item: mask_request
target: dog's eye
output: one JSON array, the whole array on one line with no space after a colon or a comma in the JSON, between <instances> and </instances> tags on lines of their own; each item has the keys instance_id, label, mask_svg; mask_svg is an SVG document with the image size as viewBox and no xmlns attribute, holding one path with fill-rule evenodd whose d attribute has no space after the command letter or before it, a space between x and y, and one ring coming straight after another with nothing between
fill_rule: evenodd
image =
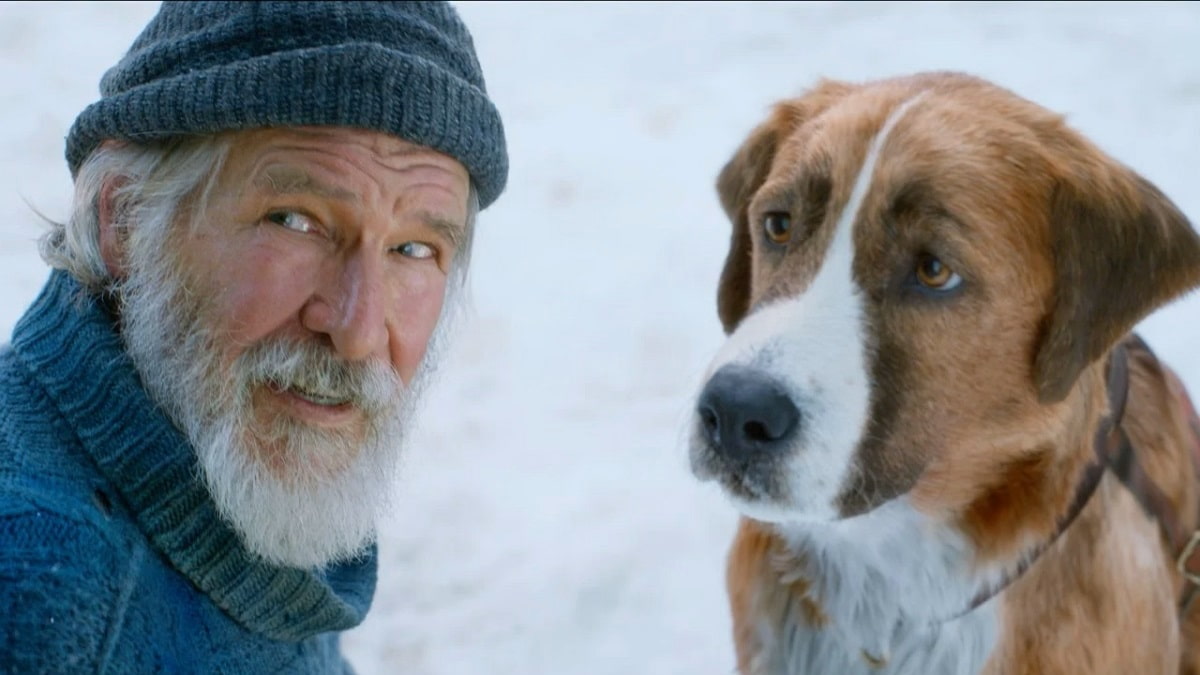
<instances>
[{"instance_id":1,"label":"dog's eye","mask_svg":"<svg viewBox=\"0 0 1200 675\"><path fill-rule=\"evenodd\" d=\"M792 233L790 214L786 212L776 212L767 212L763 217L763 229L771 240L777 244L785 244L790 240Z\"/></svg>"},{"instance_id":2,"label":"dog's eye","mask_svg":"<svg viewBox=\"0 0 1200 675\"><path fill-rule=\"evenodd\" d=\"M935 290L950 290L958 286L962 281L961 277L948 266L935 256L925 254L918 259L915 272L917 279L923 286Z\"/></svg>"}]
</instances>

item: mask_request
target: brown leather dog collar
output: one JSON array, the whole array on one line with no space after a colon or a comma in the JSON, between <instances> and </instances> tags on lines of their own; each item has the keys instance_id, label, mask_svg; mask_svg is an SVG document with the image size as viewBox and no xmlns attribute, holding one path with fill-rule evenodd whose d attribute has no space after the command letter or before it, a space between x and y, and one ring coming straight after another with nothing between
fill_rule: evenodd
<instances>
[{"instance_id":1,"label":"brown leather dog collar","mask_svg":"<svg viewBox=\"0 0 1200 675\"><path fill-rule=\"evenodd\" d=\"M1183 529L1178 515L1162 491L1146 474L1122 425L1129 385L1128 377L1130 352L1136 352L1148 367L1155 369L1166 379L1167 374L1148 346L1137 335L1130 335L1113 349L1108 362L1107 383L1110 411L1097 428L1094 444L1095 456L1085 468L1068 509L1059 520L1053 534L1022 559L1018 565L997 584L975 596L967 609L953 618L967 614L997 595L1024 574L1073 522L1094 494L1106 470L1110 470L1135 497L1147 514L1158 522L1171 551L1175 552L1176 566L1187 582L1179 604L1180 613L1186 613L1200 586L1200 530L1189 532ZM1193 435L1193 465L1200 476L1200 422L1184 392L1183 399L1187 406Z\"/></svg>"},{"instance_id":2,"label":"brown leather dog collar","mask_svg":"<svg viewBox=\"0 0 1200 675\"><path fill-rule=\"evenodd\" d=\"M1058 519L1056 529L1050 537L1037 545L1033 550L1023 557L1016 567L1002 577L1000 582L977 594L967 608L955 618L971 612L1005 589L1024 574L1059 537L1066 531L1086 505L1097 488L1108 464L1104 459L1115 451L1120 453L1122 447L1129 447L1129 442L1120 425L1123 415L1128 392L1128 365L1125 345L1121 343L1113 350L1108 364L1107 385L1110 413L1100 422L1094 442L1095 456L1086 466L1067 511Z\"/></svg>"}]
</instances>

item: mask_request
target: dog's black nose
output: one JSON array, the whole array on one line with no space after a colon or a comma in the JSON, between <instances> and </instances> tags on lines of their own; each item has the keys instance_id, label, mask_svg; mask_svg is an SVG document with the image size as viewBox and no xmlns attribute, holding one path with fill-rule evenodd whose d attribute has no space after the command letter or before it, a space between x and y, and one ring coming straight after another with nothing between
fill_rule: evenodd
<instances>
[{"instance_id":1,"label":"dog's black nose","mask_svg":"<svg viewBox=\"0 0 1200 675\"><path fill-rule=\"evenodd\" d=\"M727 365L718 370L704 387L698 402L698 411L704 433L717 452L733 459L748 459L757 453L773 451L783 446L796 430L800 421L800 412L781 385L763 372L741 366Z\"/></svg>"}]
</instances>

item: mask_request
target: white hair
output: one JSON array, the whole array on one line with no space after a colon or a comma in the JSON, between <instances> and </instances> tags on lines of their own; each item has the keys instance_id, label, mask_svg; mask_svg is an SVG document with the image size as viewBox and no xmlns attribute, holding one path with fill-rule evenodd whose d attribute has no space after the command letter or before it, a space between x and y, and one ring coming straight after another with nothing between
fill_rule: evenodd
<instances>
[{"instance_id":1,"label":"white hair","mask_svg":"<svg viewBox=\"0 0 1200 675\"><path fill-rule=\"evenodd\" d=\"M231 145L229 135L213 135L146 144L115 142L102 144L81 165L76 177L70 216L66 223L53 223L40 240L41 256L52 267L65 270L91 292L110 288L117 281L111 278L101 254L100 243L100 198L107 185L112 184L112 219L125 237L136 223L141 227L165 227L176 219L189 196L206 197L229 152Z\"/></svg>"}]
</instances>

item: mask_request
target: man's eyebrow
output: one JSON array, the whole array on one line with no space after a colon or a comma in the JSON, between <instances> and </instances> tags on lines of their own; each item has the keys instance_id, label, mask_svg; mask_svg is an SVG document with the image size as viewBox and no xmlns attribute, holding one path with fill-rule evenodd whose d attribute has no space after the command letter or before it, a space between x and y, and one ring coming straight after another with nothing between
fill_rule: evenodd
<instances>
[{"instance_id":1,"label":"man's eyebrow","mask_svg":"<svg viewBox=\"0 0 1200 675\"><path fill-rule=\"evenodd\" d=\"M457 249L465 242L465 225L431 211L421 211L416 215L424 224L432 229Z\"/></svg>"},{"instance_id":2,"label":"man's eyebrow","mask_svg":"<svg viewBox=\"0 0 1200 675\"><path fill-rule=\"evenodd\" d=\"M279 195L292 194L306 194L343 201L358 202L360 197L354 192L325 183L316 178L302 168L289 166L274 166L266 169L254 180L254 184Z\"/></svg>"},{"instance_id":3,"label":"man's eyebrow","mask_svg":"<svg viewBox=\"0 0 1200 675\"><path fill-rule=\"evenodd\" d=\"M255 185L279 195L292 194L309 194L341 201L358 202L360 198L356 193L322 182L300 167L286 166L274 166L266 169L253 181ZM433 211L423 210L416 214L418 219L457 249L466 241L465 225Z\"/></svg>"}]
</instances>

